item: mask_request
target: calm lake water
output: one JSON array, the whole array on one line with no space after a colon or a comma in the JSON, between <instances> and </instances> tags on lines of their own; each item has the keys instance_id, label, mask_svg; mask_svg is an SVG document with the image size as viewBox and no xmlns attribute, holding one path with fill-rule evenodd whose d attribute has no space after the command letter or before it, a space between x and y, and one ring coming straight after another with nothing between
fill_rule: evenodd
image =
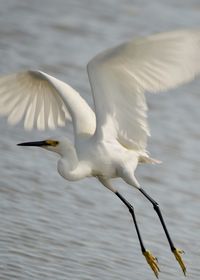
<instances>
[{"instance_id":1,"label":"calm lake water","mask_svg":"<svg viewBox=\"0 0 200 280\"><path fill-rule=\"evenodd\" d=\"M56 171L56 155L35 148L23 149L16 146L18 142L37 140L64 135L71 135L71 127L44 132L24 132L22 126L9 127L4 119L1 118L0 166L0 279L41 280L47 279L64 280L149 280L155 278L140 252L139 246L130 216L124 205L110 192L104 188L94 179L84 180L80 182L70 183L61 178ZM200 0L133 0L101 0L97 1L87 0L0 0L0 75L25 69L40 69L67 82L81 93L93 107L92 100L85 67L87 62L99 51L140 35L179 28L200 26ZM149 150L153 157L163 160L163 164L155 166L139 166L136 176L145 189L159 202L168 227L176 246L185 250L184 258L188 269L188 279L197 280L200 276L200 126L200 78L193 83L162 95L148 95L149 115L152 137L149 141ZM119 189L135 206L138 220L146 246L158 257L161 270L160 279L165 280L185 279L170 251L163 231L151 205L135 190L116 180Z\"/></svg>"}]
</instances>

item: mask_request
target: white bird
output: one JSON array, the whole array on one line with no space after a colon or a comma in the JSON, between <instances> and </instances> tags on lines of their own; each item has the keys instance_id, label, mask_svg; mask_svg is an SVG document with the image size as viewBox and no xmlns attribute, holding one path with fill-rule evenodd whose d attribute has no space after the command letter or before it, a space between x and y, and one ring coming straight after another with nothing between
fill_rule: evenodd
<instances>
[{"instance_id":1,"label":"white bird","mask_svg":"<svg viewBox=\"0 0 200 280\"><path fill-rule=\"evenodd\" d=\"M132 216L136 229L142 252L157 278L159 271L157 260L145 247L140 234L136 220L133 207L117 190L112 182L113 178L120 177L128 184L141 192L152 204L160 220L172 251L185 274L186 268L181 257L182 250L177 249L174 245L168 232L157 202L148 195L136 180L134 173L138 163L153 163L157 161L150 157L146 149L148 137L150 133L147 121L147 107L144 92L150 92L154 93L167 90L192 80L200 71L200 30L181 30L158 34L128 42L100 53L90 61L87 67L94 103L94 112L79 93L65 83L41 71L28 71L10 75L0 78L0 114L8 117L9 124L15 124L23 120L25 129L30 130L35 127L40 130L64 126L66 122L71 120L74 128L74 141L73 145L67 138L61 141L49 139L44 141L32 142L17 144L23 146L38 146L57 153L61 156L57 166L59 174L69 181L75 181L87 177L96 177L101 183L118 196L128 208Z\"/></svg>"}]
</instances>

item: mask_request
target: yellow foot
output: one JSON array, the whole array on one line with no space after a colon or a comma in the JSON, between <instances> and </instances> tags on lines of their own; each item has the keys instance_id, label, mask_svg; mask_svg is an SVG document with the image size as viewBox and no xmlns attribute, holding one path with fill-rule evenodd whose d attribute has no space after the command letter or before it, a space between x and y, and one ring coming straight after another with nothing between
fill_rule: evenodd
<instances>
[{"instance_id":1,"label":"yellow foot","mask_svg":"<svg viewBox=\"0 0 200 280\"><path fill-rule=\"evenodd\" d=\"M147 251L143 252L143 254L145 257L147 261L154 273L157 278L158 278L159 272L160 270L158 264L157 258L152 255L150 251Z\"/></svg>"},{"instance_id":2,"label":"yellow foot","mask_svg":"<svg viewBox=\"0 0 200 280\"><path fill-rule=\"evenodd\" d=\"M176 249L172 250L173 253L176 259L181 267L184 274L186 277L186 267L182 259L181 254L184 254L184 251L182 250L174 248Z\"/></svg>"}]
</instances>

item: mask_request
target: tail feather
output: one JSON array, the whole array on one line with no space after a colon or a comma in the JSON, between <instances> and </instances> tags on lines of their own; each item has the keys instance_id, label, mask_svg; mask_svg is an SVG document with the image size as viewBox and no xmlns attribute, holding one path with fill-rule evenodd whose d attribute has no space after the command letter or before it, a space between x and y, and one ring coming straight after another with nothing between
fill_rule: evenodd
<instances>
[{"instance_id":1,"label":"tail feather","mask_svg":"<svg viewBox=\"0 0 200 280\"><path fill-rule=\"evenodd\" d=\"M157 164L161 164L162 162L162 161L152 158L148 156L140 155L139 158L139 163L146 163Z\"/></svg>"}]
</instances>

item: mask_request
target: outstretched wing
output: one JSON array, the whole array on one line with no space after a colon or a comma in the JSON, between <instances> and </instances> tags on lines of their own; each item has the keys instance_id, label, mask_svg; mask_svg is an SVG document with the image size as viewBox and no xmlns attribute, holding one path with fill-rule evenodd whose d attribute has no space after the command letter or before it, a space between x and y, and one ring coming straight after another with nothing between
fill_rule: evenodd
<instances>
[{"instance_id":1,"label":"outstretched wing","mask_svg":"<svg viewBox=\"0 0 200 280\"><path fill-rule=\"evenodd\" d=\"M92 110L82 97L71 87L65 83L41 71L28 71L6 76L0 78L0 115L4 115L8 117L8 122L11 124L15 124L24 119L24 128L30 130L34 127L43 130L47 128L55 129L58 126L64 126L67 120L73 120L74 129L77 134L93 134L95 130L96 124L94 112Z\"/></svg>"},{"instance_id":2,"label":"outstretched wing","mask_svg":"<svg viewBox=\"0 0 200 280\"><path fill-rule=\"evenodd\" d=\"M89 62L88 67L88 73L94 99L97 122L96 136L100 138L116 139L124 146L130 149L134 149L145 150L147 142L147 136L150 134L147 121L147 107L144 94L145 91L156 92L167 90L192 80L196 74L200 72L200 30L184 30L158 34L142 39L129 42L108 50L98 55Z\"/></svg>"}]
</instances>

